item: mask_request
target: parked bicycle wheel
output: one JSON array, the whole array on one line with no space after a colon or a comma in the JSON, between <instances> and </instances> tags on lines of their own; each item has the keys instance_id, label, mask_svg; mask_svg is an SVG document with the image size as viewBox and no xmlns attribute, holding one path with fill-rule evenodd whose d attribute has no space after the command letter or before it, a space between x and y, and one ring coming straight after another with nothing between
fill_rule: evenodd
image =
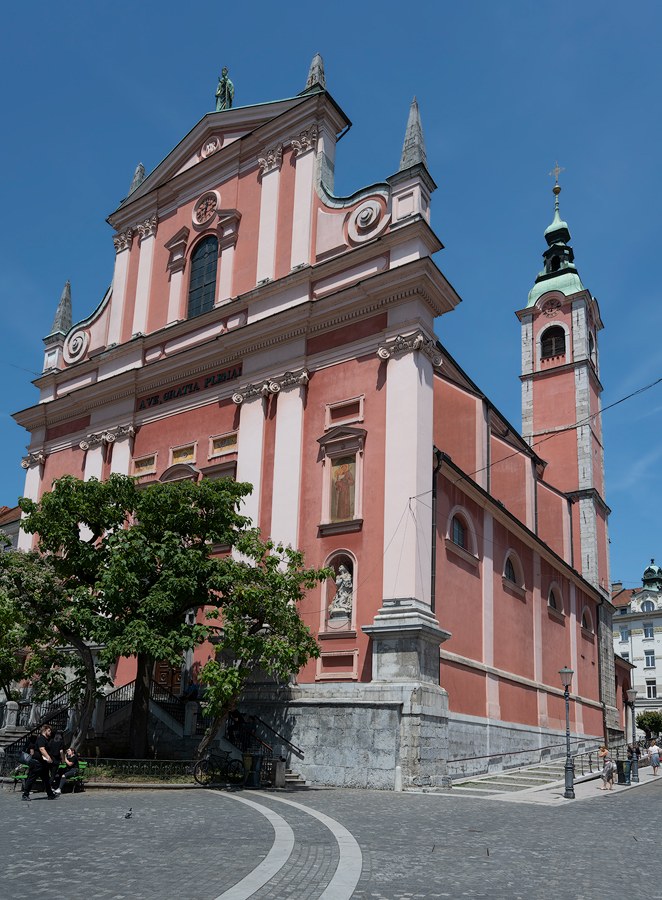
<instances>
[{"instance_id":1,"label":"parked bicycle wheel","mask_svg":"<svg viewBox=\"0 0 662 900\"><path fill-rule=\"evenodd\" d=\"M245 776L245 769L241 760L233 759L228 763L227 774L227 779L230 784L238 784L243 783Z\"/></svg>"},{"instance_id":2,"label":"parked bicycle wheel","mask_svg":"<svg viewBox=\"0 0 662 900\"><path fill-rule=\"evenodd\" d=\"M193 774L196 782L203 786L207 786L213 781L215 772L214 766L207 760L202 760L196 764Z\"/></svg>"}]
</instances>

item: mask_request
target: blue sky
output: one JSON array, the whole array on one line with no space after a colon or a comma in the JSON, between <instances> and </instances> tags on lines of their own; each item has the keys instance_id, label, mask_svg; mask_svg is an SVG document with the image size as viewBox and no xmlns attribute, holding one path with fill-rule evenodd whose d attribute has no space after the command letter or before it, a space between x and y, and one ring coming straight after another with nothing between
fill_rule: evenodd
<instances>
[{"instance_id":1,"label":"blue sky","mask_svg":"<svg viewBox=\"0 0 662 900\"><path fill-rule=\"evenodd\" d=\"M125 196L138 161L150 171L212 105L218 75L225 64L235 85L235 106L290 96L303 89L311 57L319 51L324 58L328 89L355 124L337 148L336 193L348 193L396 172L410 103L415 93L420 106L430 171L438 185L432 204L433 225L446 247L435 259L465 302L437 323L440 339L513 424L520 425L520 335L516 317L541 266L543 232L554 212L549 173L557 157L563 167L561 210L571 229L579 275L599 301L605 329L599 337L604 406L662 376L658 231L662 205L659 41L662 7L659 3L558 2L553 5L529 2L372 2L219 4L200 0L195 4L120 1L14 4L5 9L0 69L3 87L0 207L0 293L4 315L0 359L5 386L0 402L0 427L5 461L0 502L12 506L23 489L25 434L10 414L37 401L37 392L19 366L39 372L43 360L42 337L48 333L65 280L71 278L75 321L96 307L111 279L114 255L107 216ZM650 556L662 556L659 511L661 385L605 413L604 421L613 579L636 584Z\"/></svg>"}]
</instances>

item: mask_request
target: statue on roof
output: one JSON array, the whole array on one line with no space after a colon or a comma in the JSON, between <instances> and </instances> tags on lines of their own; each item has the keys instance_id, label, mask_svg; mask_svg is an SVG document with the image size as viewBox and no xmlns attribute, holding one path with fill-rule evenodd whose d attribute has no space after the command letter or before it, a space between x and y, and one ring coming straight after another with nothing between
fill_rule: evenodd
<instances>
[{"instance_id":1,"label":"statue on roof","mask_svg":"<svg viewBox=\"0 0 662 900\"><path fill-rule=\"evenodd\" d=\"M219 83L215 94L216 100L216 111L231 109L234 95L234 87L233 82L229 79L227 67L223 67L222 72L222 77L219 77Z\"/></svg>"}]
</instances>

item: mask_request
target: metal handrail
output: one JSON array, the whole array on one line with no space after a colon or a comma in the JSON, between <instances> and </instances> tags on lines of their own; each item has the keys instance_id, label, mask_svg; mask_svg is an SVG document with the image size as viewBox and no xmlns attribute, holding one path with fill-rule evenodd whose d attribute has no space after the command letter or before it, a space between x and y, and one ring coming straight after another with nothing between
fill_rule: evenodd
<instances>
[{"instance_id":1,"label":"metal handrail","mask_svg":"<svg viewBox=\"0 0 662 900\"><path fill-rule=\"evenodd\" d=\"M114 689L105 695L105 716L107 717L113 714L133 702L135 686L135 680Z\"/></svg>"},{"instance_id":2,"label":"metal handrail","mask_svg":"<svg viewBox=\"0 0 662 900\"><path fill-rule=\"evenodd\" d=\"M269 729L273 734L293 749L302 758L304 758L304 751L299 747L295 745L258 716L253 713L253 717L265 727Z\"/></svg>"},{"instance_id":3,"label":"metal handrail","mask_svg":"<svg viewBox=\"0 0 662 900\"><path fill-rule=\"evenodd\" d=\"M150 686L150 699L156 703L176 721L183 726L185 722L185 707L180 698L173 694L165 687L152 680Z\"/></svg>"}]
</instances>

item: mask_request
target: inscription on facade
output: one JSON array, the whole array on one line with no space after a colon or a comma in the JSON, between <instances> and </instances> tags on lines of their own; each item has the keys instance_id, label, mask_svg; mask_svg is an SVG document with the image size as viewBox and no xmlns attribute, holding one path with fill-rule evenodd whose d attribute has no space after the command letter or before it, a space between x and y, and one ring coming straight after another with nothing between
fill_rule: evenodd
<instances>
[{"instance_id":1,"label":"inscription on facade","mask_svg":"<svg viewBox=\"0 0 662 900\"><path fill-rule=\"evenodd\" d=\"M235 366L209 376L149 397L138 398L136 402L138 410L147 409L202 390L239 378L242 373L242 366L240 362Z\"/></svg>"}]
</instances>

